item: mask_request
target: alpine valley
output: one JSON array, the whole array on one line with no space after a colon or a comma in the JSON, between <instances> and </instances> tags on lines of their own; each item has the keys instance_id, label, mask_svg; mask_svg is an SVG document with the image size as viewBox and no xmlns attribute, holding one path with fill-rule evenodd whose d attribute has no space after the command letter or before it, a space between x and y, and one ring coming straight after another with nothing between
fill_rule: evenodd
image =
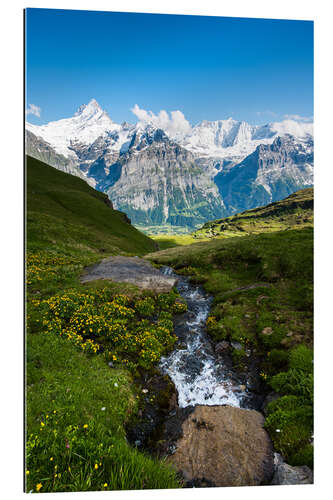
<instances>
[{"instance_id":1,"label":"alpine valley","mask_svg":"<svg viewBox=\"0 0 333 500\"><path fill-rule=\"evenodd\" d=\"M289 119L257 126L231 119L214 121L205 121L181 130L164 127L152 120L140 120L135 125L115 123L93 98L87 105L82 105L72 118L63 119L39 126L26 122L26 150L29 155L65 172L70 173L84 179L92 186L108 195L115 208L126 213L136 227L151 233L189 232L194 230L210 220L226 217L238 212L280 200L296 191L313 185L313 124Z\"/></svg>"}]
</instances>

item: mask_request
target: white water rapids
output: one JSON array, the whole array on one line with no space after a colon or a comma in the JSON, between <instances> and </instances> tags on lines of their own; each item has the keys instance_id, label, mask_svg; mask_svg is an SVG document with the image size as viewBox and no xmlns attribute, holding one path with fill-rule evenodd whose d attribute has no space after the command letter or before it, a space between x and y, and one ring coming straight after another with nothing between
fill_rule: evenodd
<instances>
[{"instance_id":1,"label":"white water rapids","mask_svg":"<svg viewBox=\"0 0 333 500\"><path fill-rule=\"evenodd\" d=\"M167 356L161 359L160 366L162 372L167 373L174 383L178 392L178 403L181 408L197 405L229 405L237 407L244 407L244 403L248 396L243 387L238 384L235 378L214 353L207 333L205 324L209 313L212 298L206 294L202 288L191 284L188 278L177 275L170 267L166 267L161 270L165 274L178 277L177 288L181 296L187 301L188 311L183 315L181 323L175 326L175 332L182 344L183 349L177 349Z\"/></svg>"}]
</instances>

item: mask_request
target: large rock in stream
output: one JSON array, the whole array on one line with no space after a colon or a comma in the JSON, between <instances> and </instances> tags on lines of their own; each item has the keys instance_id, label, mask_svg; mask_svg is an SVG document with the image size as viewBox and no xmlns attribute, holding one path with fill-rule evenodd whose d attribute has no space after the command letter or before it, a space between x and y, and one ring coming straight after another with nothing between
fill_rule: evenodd
<instances>
[{"instance_id":1,"label":"large rock in stream","mask_svg":"<svg viewBox=\"0 0 333 500\"><path fill-rule=\"evenodd\" d=\"M165 293L170 291L177 282L176 278L162 274L159 270L155 268L147 261L138 257L133 257L115 256L103 259L100 263L86 269L85 273L81 278L82 283L95 280L104 279L108 279L117 282L125 282L133 284L143 289L149 289L159 293Z\"/></svg>"},{"instance_id":2,"label":"large rock in stream","mask_svg":"<svg viewBox=\"0 0 333 500\"><path fill-rule=\"evenodd\" d=\"M182 437L176 442L176 451L168 459L183 475L188 484L193 484L197 486L239 486L269 484L274 471L273 452L271 441L263 426L264 419L260 412L227 406L196 406L194 410L182 424Z\"/></svg>"}]
</instances>

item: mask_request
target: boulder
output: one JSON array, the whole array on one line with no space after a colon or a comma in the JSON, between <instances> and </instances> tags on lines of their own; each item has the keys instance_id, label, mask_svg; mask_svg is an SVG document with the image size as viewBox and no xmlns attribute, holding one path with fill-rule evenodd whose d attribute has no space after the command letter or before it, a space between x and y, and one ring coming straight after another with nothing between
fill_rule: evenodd
<instances>
[{"instance_id":1,"label":"boulder","mask_svg":"<svg viewBox=\"0 0 333 500\"><path fill-rule=\"evenodd\" d=\"M80 280L83 283L99 279L110 280L117 282L123 282L130 283L144 289L149 289L159 293L167 293L175 286L177 279L165 275L159 270L155 268L147 261L138 257L133 257L115 256L104 259L98 264L87 268Z\"/></svg>"},{"instance_id":2,"label":"boulder","mask_svg":"<svg viewBox=\"0 0 333 500\"><path fill-rule=\"evenodd\" d=\"M198 405L182 424L182 436L177 440L175 451L168 459L184 477L188 484L202 485L209 484L215 486L237 486L269 484L273 475L274 470L272 445L269 436L263 427L264 419L260 412L227 406L202 406Z\"/></svg>"},{"instance_id":3,"label":"boulder","mask_svg":"<svg viewBox=\"0 0 333 500\"><path fill-rule=\"evenodd\" d=\"M294 485L309 484L313 484L313 473L309 467L305 466L291 466L288 464L283 462L276 465L274 475L271 484L274 485Z\"/></svg>"}]
</instances>

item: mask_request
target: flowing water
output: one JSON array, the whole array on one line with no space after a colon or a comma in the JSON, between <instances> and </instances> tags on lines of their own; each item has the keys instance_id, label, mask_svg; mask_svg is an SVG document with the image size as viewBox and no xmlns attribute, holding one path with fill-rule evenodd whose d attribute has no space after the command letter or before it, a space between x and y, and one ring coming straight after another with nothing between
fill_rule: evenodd
<instances>
[{"instance_id":1,"label":"flowing water","mask_svg":"<svg viewBox=\"0 0 333 500\"><path fill-rule=\"evenodd\" d=\"M175 325L175 332L178 338L178 348L169 355L161 359L160 366L162 372L167 373L173 381L178 392L178 403L181 408L197 405L221 405L225 404L238 407L246 407L249 395L230 368L215 354L206 331L205 323L209 314L212 298L199 286L194 285L189 282L189 278L178 275L169 267L164 267L160 270L166 275L176 276L178 280L177 287L180 294L187 302L188 310Z\"/></svg>"}]
</instances>

